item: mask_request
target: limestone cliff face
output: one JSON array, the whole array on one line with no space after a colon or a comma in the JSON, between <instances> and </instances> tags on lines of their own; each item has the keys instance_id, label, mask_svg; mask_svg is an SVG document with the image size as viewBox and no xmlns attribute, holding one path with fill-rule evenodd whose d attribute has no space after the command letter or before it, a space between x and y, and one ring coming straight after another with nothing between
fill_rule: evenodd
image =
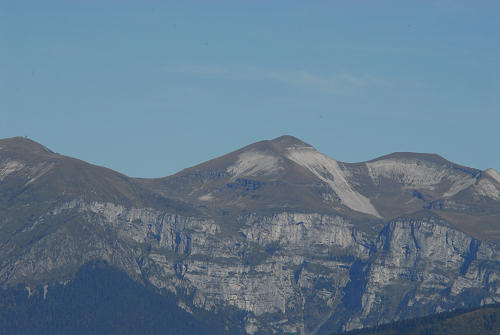
<instances>
[{"instance_id":1,"label":"limestone cliff face","mask_svg":"<svg viewBox=\"0 0 500 335\"><path fill-rule=\"evenodd\" d=\"M379 235L377 241L377 249L371 261L366 264L366 275L364 281L364 292L359 301L359 314L349 321L346 328L359 327L368 323L373 324L403 318L407 318L423 312L427 314L448 310L454 306L465 306L469 304L482 304L498 301L500 290L500 268L500 244L491 242L480 241L452 228L443 220L433 217L422 219L402 219L393 221L386 225Z\"/></svg>"},{"instance_id":2,"label":"limestone cliff face","mask_svg":"<svg viewBox=\"0 0 500 335\"><path fill-rule=\"evenodd\" d=\"M111 203L87 202L78 199L56 205L35 221L33 227L58 218L77 217L86 222L76 231L72 225L65 225L22 250L8 248L8 243L2 246L0 277L4 285L24 282L34 287L52 282L70 280L73 271L89 261L103 259L127 271L130 276L176 293L184 308L200 307L218 313L228 306L245 312L244 325L249 333L286 333L313 334L328 330L349 329L446 310L459 306L500 301L500 244L491 242L478 241L451 227L443 220L434 216L390 221L378 234L364 232L355 227L348 219L338 216L284 212L269 216L247 215L238 217L229 225L223 225L210 218L188 217L162 212L152 208L129 208Z\"/></svg>"}]
</instances>

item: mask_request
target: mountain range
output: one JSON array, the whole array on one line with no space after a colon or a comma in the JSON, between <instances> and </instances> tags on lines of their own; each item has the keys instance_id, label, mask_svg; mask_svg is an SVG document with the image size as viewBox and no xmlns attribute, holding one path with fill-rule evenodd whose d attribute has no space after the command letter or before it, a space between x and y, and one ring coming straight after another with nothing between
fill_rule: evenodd
<instances>
[{"instance_id":1,"label":"mountain range","mask_svg":"<svg viewBox=\"0 0 500 335\"><path fill-rule=\"evenodd\" d=\"M154 179L132 178L111 170L58 154L31 140L19 137L0 140L0 286L11 303L0 307L0 325L33 301L61 306L54 298L67 294L88 296L89 292L74 290L72 284L81 278L82 269L96 269L111 276L123 276L147 290L128 284L124 286L137 297L158 296L169 300L160 304L191 325L203 328L211 318L217 332L260 334L329 334L466 307L475 307L500 301L500 174L492 168L484 171L455 164L435 154L395 153L361 163L343 163L320 153L310 145L292 136L284 136L268 141L261 141L167 177ZM94 264L106 263L105 270ZM8 326L16 329L22 322Z\"/></svg>"}]
</instances>

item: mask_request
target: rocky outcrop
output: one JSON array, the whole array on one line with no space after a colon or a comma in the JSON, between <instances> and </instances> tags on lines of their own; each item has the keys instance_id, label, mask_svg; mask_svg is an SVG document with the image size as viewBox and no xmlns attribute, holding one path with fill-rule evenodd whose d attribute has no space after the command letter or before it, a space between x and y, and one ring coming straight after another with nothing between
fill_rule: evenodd
<instances>
[{"instance_id":1,"label":"rocky outcrop","mask_svg":"<svg viewBox=\"0 0 500 335\"><path fill-rule=\"evenodd\" d=\"M402 219L393 221L386 225L379 235L377 242L377 250L368 266L365 289L359 305L359 314L346 325L346 329L411 317L417 315L435 313L453 308L494 302L500 300L500 244L476 240L461 232L451 228L445 221L435 217L422 219Z\"/></svg>"}]
</instances>

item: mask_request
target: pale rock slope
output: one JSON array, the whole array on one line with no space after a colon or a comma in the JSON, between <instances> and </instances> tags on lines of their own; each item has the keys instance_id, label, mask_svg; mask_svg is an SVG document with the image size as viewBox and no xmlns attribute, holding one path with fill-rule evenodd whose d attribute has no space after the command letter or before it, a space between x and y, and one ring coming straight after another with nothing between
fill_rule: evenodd
<instances>
[{"instance_id":1,"label":"pale rock slope","mask_svg":"<svg viewBox=\"0 0 500 335\"><path fill-rule=\"evenodd\" d=\"M354 190L348 181L348 177L345 171L341 169L337 161L322 154L317 151L312 147L291 147L287 153L287 157L298 164L305 167L321 180L328 184L340 198L343 204L352 209L359 212L372 215L376 217L381 218L379 214L368 198Z\"/></svg>"},{"instance_id":2,"label":"pale rock slope","mask_svg":"<svg viewBox=\"0 0 500 335\"><path fill-rule=\"evenodd\" d=\"M432 160L427 161L413 158L413 159L404 158L402 159L382 159L366 163L370 177L376 185L383 183L382 178L390 179L402 185L406 188L411 188L423 190L435 190L446 180L449 184L448 188L443 195L445 197L450 197L471 186L476 182L476 178L472 175L465 174L460 171L454 170L453 167L447 166L443 168L442 164L438 164Z\"/></svg>"},{"instance_id":3,"label":"pale rock slope","mask_svg":"<svg viewBox=\"0 0 500 335\"><path fill-rule=\"evenodd\" d=\"M270 175L278 172L284 169L281 165L281 158L268 154L253 150L252 150L241 153L239 156L236 164L233 165L227 168L227 172L236 178L236 177L241 176L253 176Z\"/></svg>"},{"instance_id":4,"label":"pale rock slope","mask_svg":"<svg viewBox=\"0 0 500 335\"><path fill-rule=\"evenodd\" d=\"M494 169L490 168L485 171L485 175L486 174L492 178L498 183L500 184L500 173L498 172Z\"/></svg>"}]
</instances>

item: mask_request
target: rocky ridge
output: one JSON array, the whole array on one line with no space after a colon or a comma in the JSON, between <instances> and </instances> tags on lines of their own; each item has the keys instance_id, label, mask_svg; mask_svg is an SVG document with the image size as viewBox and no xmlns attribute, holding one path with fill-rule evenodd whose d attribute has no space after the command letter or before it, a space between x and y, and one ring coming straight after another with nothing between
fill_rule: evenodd
<instances>
[{"instance_id":1,"label":"rocky ridge","mask_svg":"<svg viewBox=\"0 0 500 335\"><path fill-rule=\"evenodd\" d=\"M80 186L71 176L76 166L66 167L68 158L53 153L21 138L0 141L0 187L3 195L0 199L0 281L5 288L23 282L29 294L50 294L49 283L69 281L80 266L95 260L104 260L128 273L130 277L176 294L180 306L189 311L200 308L217 313L242 313L241 326L249 334L285 333L318 334L351 329L468 306L473 306L500 301L499 189L500 183L494 170L481 171L455 165L435 155L395 154L365 163L347 164L326 157L307 144L291 137L284 137L269 141L261 142L167 178L152 180L132 179L96 166ZM55 183L57 177L59 192L45 191ZM76 163L78 173L90 166ZM61 174L74 184L60 182ZM98 186L115 192L99 192ZM101 175L99 186L92 181Z\"/></svg>"}]
</instances>

